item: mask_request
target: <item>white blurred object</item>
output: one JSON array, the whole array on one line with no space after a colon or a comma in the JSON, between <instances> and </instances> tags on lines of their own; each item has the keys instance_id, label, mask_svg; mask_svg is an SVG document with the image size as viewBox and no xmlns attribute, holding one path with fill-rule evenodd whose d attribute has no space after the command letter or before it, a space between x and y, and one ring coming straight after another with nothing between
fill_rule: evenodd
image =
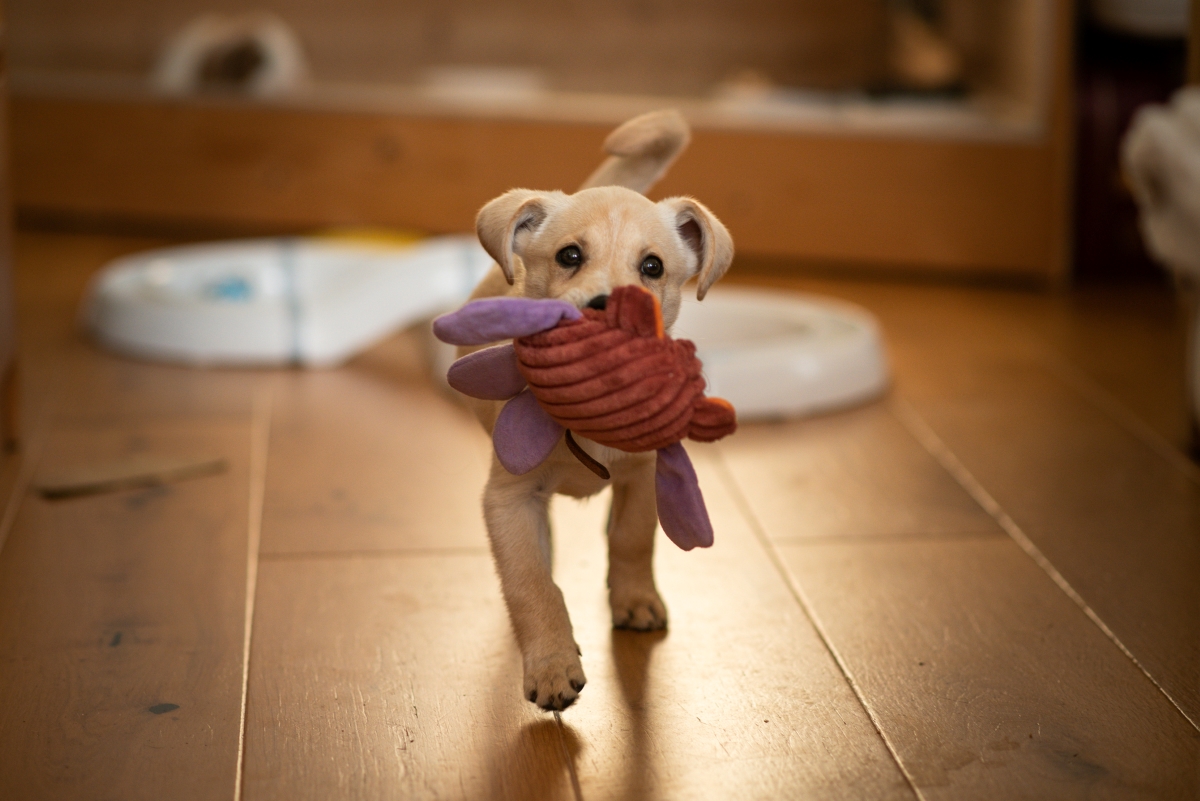
<instances>
[{"instance_id":1,"label":"white blurred object","mask_svg":"<svg viewBox=\"0 0 1200 801\"><path fill-rule=\"evenodd\" d=\"M1138 110L1122 145L1122 165L1139 206L1142 232L1150 254L1177 271L1183 271L1200 280L1200 88L1191 87L1178 90L1169 106L1153 105Z\"/></svg>"},{"instance_id":2,"label":"white blurred object","mask_svg":"<svg viewBox=\"0 0 1200 801\"><path fill-rule=\"evenodd\" d=\"M821 297L788 293L721 287L711 290L703 302L685 301L671 336L695 341L710 395L726 399L734 405L740 420L768 419L805 415L861 403L885 392L889 382L888 364L879 326L872 315L858 306Z\"/></svg>"},{"instance_id":3,"label":"white blurred object","mask_svg":"<svg viewBox=\"0 0 1200 801\"><path fill-rule=\"evenodd\" d=\"M1091 14L1098 22L1106 27L1126 33L1154 37L1186 37L1189 20L1189 0L1091 0Z\"/></svg>"},{"instance_id":4,"label":"white blurred object","mask_svg":"<svg viewBox=\"0 0 1200 801\"><path fill-rule=\"evenodd\" d=\"M423 77L422 90L429 97L447 101L472 104L501 104L537 101L546 90L545 80L541 72L533 69L478 66L441 66L426 70Z\"/></svg>"},{"instance_id":5,"label":"white blurred object","mask_svg":"<svg viewBox=\"0 0 1200 801\"><path fill-rule=\"evenodd\" d=\"M330 366L341 362L399 329L463 303L493 262L472 237L436 237L408 247L387 247L322 239L264 239L188 246L152 251L118 259L100 272L91 287L83 315L98 341L116 351L144 358L201 365L273 365L293 363L309 366Z\"/></svg>"},{"instance_id":6,"label":"white blurred object","mask_svg":"<svg viewBox=\"0 0 1200 801\"><path fill-rule=\"evenodd\" d=\"M1151 255L1171 269L1193 296L1188 358L1189 383L1193 420L1200 430L1200 312L1194 300L1200 284L1200 87L1187 87L1174 94L1169 106L1150 105L1139 110L1122 145L1122 167L1129 180L1140 211L1140 226L1146 246Z\"/></svg>"},{"instance_id":7,"label":"white blurred object","mask_svg":"<svg viewBox=\"0 0 1200 801\"><path fill-rule=\"evenodd\" d=\"M276 15L264 11L237 14L206 14L195 18L168 42L153 72L152 83L158 90L168 94L185 95L211 90L240 92L262 97L286 94L303 84L309 72L299 39L289 26Z\"/></svg>"},{"instance_id":8,"label":"white blurred object","mask_svg":"<svg viewBox=\"0 0 1200 801\"><path fill-rule=\"evenodd\" d=\"M94 279L82 311L87 325L100 342L115 351L142 358L197 365L259 366L293 364L316 367L337 365L393 332L463 304L493 262L471 236L432 238L404 248L317 238L247 240L161 249L117 259ZM685 301L673 334L695 341L712 394L733 402L742 420L769 419L809 414L863 402L886 391L890 376L878 322L862 308L825 298L718 287L703 302ZM429 337L431 364L439 381L455 357L455 349Z\"/></svg>"}]
</instances>

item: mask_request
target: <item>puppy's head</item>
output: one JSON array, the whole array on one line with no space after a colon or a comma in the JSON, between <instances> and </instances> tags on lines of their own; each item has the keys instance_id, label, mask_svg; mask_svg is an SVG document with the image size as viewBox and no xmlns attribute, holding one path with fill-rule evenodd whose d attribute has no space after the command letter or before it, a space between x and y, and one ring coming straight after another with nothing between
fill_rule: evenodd
<instances>
[{"instance_id":1,"label":"puppy's head","mask_svg":"<svg viewBox=\"0 0 1200 801\"><path fill-rule=\"evenodd\" d=\"M477 230L481 244L497 262L508 281L525 297L562 299L579 307L600 307L610 291L620 286L634 284L647 288L658 297L668 329L678 316L682 286L689 278L698 277L697 297L701 299L730 266L733 254L733 241L723 224L705 206L687 197L669 198L656 203L629 189L609 186L582 190L573 195L520 189L511 191L488 203L477 216Z\"/></svg>"}]
</instances>

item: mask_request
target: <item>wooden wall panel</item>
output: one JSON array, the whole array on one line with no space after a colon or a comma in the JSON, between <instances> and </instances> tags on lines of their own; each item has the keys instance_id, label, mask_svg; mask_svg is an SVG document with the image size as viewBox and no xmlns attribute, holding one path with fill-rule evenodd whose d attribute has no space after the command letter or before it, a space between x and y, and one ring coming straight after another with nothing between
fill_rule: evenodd
<instances>
[{"instance_id":1,"label":"wooden wall panel","mask_svg":"<svg viewBox=\"0 0 1200 801\"><path fill-rule=\"evenodd\" d=\"M782 85L859 89L879 82L888 37L879 0L683 4L672 0L618 6L529 0L514 9L481 2L382 4L353 0L334 13L316 0L275 0L264 5L292 22L310 51L321 97L333 81L395 88L411 83L430 67L462 64L531 67L544 71L552 88L629 93L622 100L582 94L511 110L414 106L245 105L234 102L171 103L143 95L59 93L31 88L14 99L15 184L19 210L34 215L262 230L347 223L397 225L436 231L468 230L479 205L514 185L571 189L595 166L604 134L626 114L612 107L650 103L655 92L706 112L700 100L718 80L748 68ZM750 118L698 132L693 147L664 183L662 192L694 194L724 217L743 255L895 267L915 271L1053 278L1063 276L1070 258L1071 66L1074 4L1069 0L953 0L947 4L947 28L964 49L970 82L980 96L1015 104L1039 122L1022 138L1003 131L964 138L930 124L922 132L892 133L836 123L786 132L757 127ZM74 0L19 0L13 10L13 62L23 71L121 74L134 86L147 72L164 37L202 7L188 0L149 5L142 0L121 0L95 8ZM203 9L238 10L233 0L219 0Z\"/></svg>"},{"instance_id":2,"label":"wooden wall panel","mask_svg":"<svg viewBox=\"0 0 1200 801\"><path fill-rule=\"evenodd\" d=\"M254 228L298 228L334 224L381 224L413 227L437 232L472 230L475 211L489 199L514 186L573 189L595 166L608 125L424 116L260 106L235 103L189 103L19 95L14 102L15 184L19 209L27 213ZM855 262L942 271L1047 277L1062 271L1065 255L1065 185L1059 180L1064 152L1059 140L1009 143L870 136L699 130L691 148L660 187L659 194L690 193L711 206L732 231L740 253L833 262Z\"/></svg>"}]
</instances>

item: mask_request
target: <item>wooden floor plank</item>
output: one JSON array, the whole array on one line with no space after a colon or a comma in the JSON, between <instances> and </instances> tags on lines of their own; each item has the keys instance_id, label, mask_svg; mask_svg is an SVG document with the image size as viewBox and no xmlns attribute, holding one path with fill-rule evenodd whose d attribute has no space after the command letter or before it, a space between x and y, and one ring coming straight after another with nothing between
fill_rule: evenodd
<instances>
[{"instance_id":1,"label":"wooden floor plank","mask_svg":"<svg viewBox=\"0 0 1200 801\"><path fill-rule=\"evenodd\" d=\"M266 559L261 562L251 665L244 795L247 801L266 799L568 799L573 796L560 732L553 718L539 712L520 695L520 663L488 555L361 557Z\"/></svg>"},{"instance_id":2,"label":"wooden floor plank","mask_svg":"<svg viewBox=\"0 0 1200 801\"><path fill-rule=\"evenodd\" d=\"M263 553L315 552L447 548L487 548L480 501L490 459L490 441L470 412L433 388L420 355L418 337L401 334L337 370L292 372L282 377L275 406L263 542Z\"/></svg>"},{"instance_id":3,"label":"wooden floor plank","mask_svg":"<svg viewBox=\"0 0 1200 801\"><path fill-rule=\"evenodd\" d=\"M781 547L784 558L924 798L1066 799L1117 798L1200 798L1200 738L1179 713L1015 544L1008 539L859 542L851 540Z\"/></svg>"},{"instance_id":4,"label":"wooden floor plank","mask_svg":"<svg viewBox=\"0 0 1200 801\"><path fill-rule=\"evenodd\" d=\"M0 743L0 798L217 798L233 796L239 739L247 551L251 399L261 378L253 373L188 370L122 360L95 349L78 326L78 306L90 275L111 257L156 243L150 240L76 236L24 235L18 238L16 274L22 372L22 451L25 479L132 457L225 458L228 472L162 487L49 502L23 490L17 494L11 531L0 552Z\"/></svg>"},{"instance_id":5,"label":"wooden floor plank","mask_svg":"<svg viewBox=\"0 0 1200 801\"><path fill-rule=\"evenodd\" d=\"M897 391L1072 587L1196 723L1200 723L1200 591L1194 578L1200 571L1200 495L1194 479L1196 471L1176 449L1184 443L1187 418L1183 388L1184 316L1168 292L1152 288L1094 287L1056 296L958 287L890 286L886 284L773 280L769 284L829 292L863 303L882 319L895 365ZM747 492L755 492L760 483L747 484Z\"/></svg>"},{"instance_id":6,"label":"wooden floor plank","mask_svg":"<svg viewBox=\"0 0 1200 801\"><path fill-rule=\"evenodd\" d=\"M658 583L672 617L668 633L613 632L605 587L606 557L603 533L608 499L602 496L581 504L568 498L555 498L556 577L566 596L589 682L576 705L562 714L565 726L579 739L578 771L585 799L640 799L913 798L912 792L829 653L741 515L713 467L709 447L690 445L716 533L715 547L685 553L660 536L656 558Z\"/></svg>"},{"instance_id":7,"label":"wooden floor plank","mask_svg":"<svg viewBox=\"0 0 1200 801\"><path fill-rule=\"evenodd\" d=\"M1043 366L1017 363L985 363L972 368L961 365L936 388L914 389L908 396L917 413L1082 598L1194 722L1200 723L1200 548L1200 486L1192 472L1171 461Z\"/></svg>"},{"instance_id":8,"label":"wooden floor plank","mask_svg":"<svg viewBox=\"0 0 1200 801\"><path fill-rule=\"evenodd\" d=\"M244 785L245 799L408 798L571 798L572 790L563 734L554 719L539 712L521 696L520 663L486 545L480 501L491 444L469 412L435 390L418 354L419 339L400 335L337 370L289 373L277 383L263 522L263 541L251 658Z\"/></svg>"},{"instance_id":9,"label":"wooden floor plank","mask_svg":"<svg viewBox=\"0 0 1200 801\"><path fill-rule=\"evenodd\" d=\"M827 537L889 537L911 535L1002 535L995 521L942 469L935 459L921 447L882 403L816 419L746 426L721 446L725 459L736 470L756 508L773 516L791 516L796 524L784 532L774 529L771 536L809 539Z\"/></svg>"},{"instance_id":10,"label":"wooden floor plank","mask_svg":"<svg viewBox=\"0 0 1200 801\"><path fill-rule=\"evenodd\" d=\"M827 295L860 304L879 317L899 387L905 391L915 384L940 381L947 368L929 362L931 354L953 354L966 363L985 355L1070 363L1174 448L1186 447L1189 432L1185 383L1187 316L1168 287L1160 285L1099 285L1075 287L1070 292L1048 293L997 287L791 277L783 272L772 275L740 274L736 264L725 282Z\"/></svg>"},{"instance_id":11,"label":"wooden floor plank","mask_svg":"<svg viewBox=\"0 0 1200 801\"><path fill-rule=\"evenodd\" d=\"M252 397L264 381L274 382L276 403L249 688L245 795L259 797L572 798L572 767L587 798L913 797L908 784L820 637L828 637L924 798L1195 797L1200 780L1196 733L1146 678L1008 537L884 404L799 423L749 427L719 447L729 474L714 469L710 447L693 449L718 533L714 550L684 554L660 539L660 585L673 616L668 635L612 633L604 588L603 502L556 501L557 573L571 610L590 683L559 725L520 698L520 665L487 552L478 506L490 447L474 420L428 384L417 338L401 334L336 371L267 374L163 367L124 360L96 350L76 328L78 302L90 273L110 257L157 241L38 234L20 238L17 279L27 421L43 421L45 470L137 454L226 456L232 471L155 490L50 503L23 493L0 568L0 797L230 797L235 774L243 649ZM1171 441L1177 409L1169 366L1178 343L1160 301L864 282L806 282L866 304L882 318L896 370L896 389L1186 710L1200 696L1200 600L1195 585L1200 514L1195 483L1129 422ZM790 588L763 548L778 549L796 586ZM791 593L798 586L821 626L817 632ZM721 476L733 476L747 506L737 506ZM748 529L747 508L769 537Z\"/></svg>"},{"instance_id":12,"label":"wooden floor plank","mask_svg":"<svg viewBox=\"0 0 1200 801\"><path fill-rule=\"evenodd\" d=\"M183 425L57 427L49 436L42 461L46 471L136 455L185 456L218 449L231 463L227 473L148 490L107 494L52 502L27 494L0 557L0 698L0 798L216 798L232 796L238 745L249 450L248 424L189 422Z\"/></svg>"}]
</instances>

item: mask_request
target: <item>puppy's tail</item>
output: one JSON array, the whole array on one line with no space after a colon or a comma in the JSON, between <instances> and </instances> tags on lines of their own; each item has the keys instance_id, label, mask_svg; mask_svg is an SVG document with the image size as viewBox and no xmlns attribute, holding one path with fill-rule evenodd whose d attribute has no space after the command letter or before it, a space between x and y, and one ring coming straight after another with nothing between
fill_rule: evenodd
<instances>
[{"instance_id":1,"label":"puppy's tail","mask_svg":"<svg viewBox=\"0 0 1200 801\"><path fill-rule=\"evenodd\" d=\"M580 189L605 186L620 186L644 193L660 179L690 141L690 128L681 114L674 110L662 110L641 115L626 122L612 132L605 141L604 150L610 155L582 185Z\"/></svg>"}]
</instances>

